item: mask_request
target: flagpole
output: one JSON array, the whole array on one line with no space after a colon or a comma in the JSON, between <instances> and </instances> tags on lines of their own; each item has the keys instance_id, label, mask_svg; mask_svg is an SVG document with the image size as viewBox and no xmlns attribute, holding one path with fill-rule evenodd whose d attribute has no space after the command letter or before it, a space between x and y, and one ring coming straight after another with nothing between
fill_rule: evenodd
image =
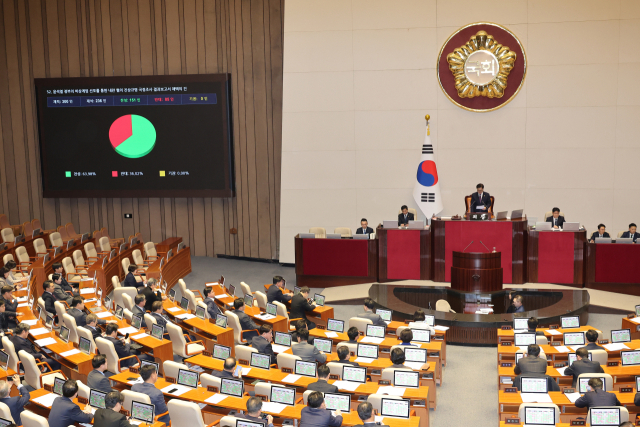
<instances>
[{"instance_id":1,"label":"flagpole","mask_svg":"<svg viewBox=\"0 0 640 427\"><path fill-rule=\"evenodd\" d=\"M429 124L430 116L428 113L426 116L425 114L425 118L427 123L427 134L428 136L430 135L430 131Z\"/></svg>"}]
</instances>

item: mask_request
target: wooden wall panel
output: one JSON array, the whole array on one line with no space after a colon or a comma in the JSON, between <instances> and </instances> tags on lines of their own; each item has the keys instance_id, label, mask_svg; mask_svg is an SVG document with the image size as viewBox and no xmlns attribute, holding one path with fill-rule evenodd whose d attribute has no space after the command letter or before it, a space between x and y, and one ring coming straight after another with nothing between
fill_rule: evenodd
<instances>
[{"instance_id":1,"label":"wooden wall panel","mask_svg":"<svg viewBox=\"0 0 640 427\"><path fill-rule=\"evenodd\" d=\"M77 232L90 232L106 226L112 237L126 237L140 231L145 240L160 241L172 236L180 235L198 257L221 254L268 259L278 259L282 98L283 0L0 0L0 213L7 214L12 225L39 218L48 230L72 221ZM232 130L235 165L236 197L224 199L204 198L42 199L34 78L58 77L186 74L231 73ZM123 213L133 213L134 219L123 219ZM234 227L238 234L229 233Z\"/></svg>"}]
</instances>

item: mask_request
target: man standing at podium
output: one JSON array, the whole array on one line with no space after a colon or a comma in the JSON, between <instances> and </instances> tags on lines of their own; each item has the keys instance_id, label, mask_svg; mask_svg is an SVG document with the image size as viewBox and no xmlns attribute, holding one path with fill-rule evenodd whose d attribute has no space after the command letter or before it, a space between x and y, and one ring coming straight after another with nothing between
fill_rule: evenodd
<instances>
[{"instance_id":1,"label":"man standing at podium","mask_svg":"<svg viewBox=\"0 0 640 427\"><path fill-rule=\"evenodd\" d=\"M484 192L484 186L481 182L476 186L477 192L472 195L470 208L471 212L487 212L490 206L491 206L491 202L489 193Z\"/></svg>"},{"instance_id":2,"label":"man standing at podium","mask_svg":"<svg viewBox=\"0 0 640 427\"><path fill-rule=\"evenodd\" d=\"M398 215L398 226L405 226L407 225L409 221L413 221L415 219L413 213L409 213L408 211L408 207L404 204L401 208L401 212L403 212Z\"/></svg>"},{"instance_id":3,"label":"man standing at podium","mask_svg":"<svg viewBox=\"0 0 640 427\"><path fill-rule=\"evenodd\" d=\"M558 207L554 207L552 211L552 216L546 219L546 222L550 222L552 223L552 227L553 229L557 229L562 228L563 224L565 221L564 217L560 215L560 210Z\"/></svg>"},{"instance_id":4,"label":"man standing at podium","mask_svg":"<svg viewBox=\"0 0 640 427\"><path fill-rule=\"evenodd\" d=\"M356 230L356 234L366 234L368 235L373 233L373 229L369 227L368 226L368 222L366 218L362 218L361 221L361 227Z\"/></svg>"}]
</instances>

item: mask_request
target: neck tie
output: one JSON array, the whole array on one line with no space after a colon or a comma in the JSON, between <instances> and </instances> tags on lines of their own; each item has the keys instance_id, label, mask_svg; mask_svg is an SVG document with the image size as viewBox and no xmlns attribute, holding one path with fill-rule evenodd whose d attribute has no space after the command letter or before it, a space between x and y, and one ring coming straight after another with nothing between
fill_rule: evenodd
<instances>
[{"instance_id":1,"label":"neck tie","mask_svg":"<svg viewBox=\"0 0 640 427\"><path fill-rule=\"evenodd\" d=\"M557 220L558 219L554 218L554 226L557 225Z\"/></svg>"}]
</instances>

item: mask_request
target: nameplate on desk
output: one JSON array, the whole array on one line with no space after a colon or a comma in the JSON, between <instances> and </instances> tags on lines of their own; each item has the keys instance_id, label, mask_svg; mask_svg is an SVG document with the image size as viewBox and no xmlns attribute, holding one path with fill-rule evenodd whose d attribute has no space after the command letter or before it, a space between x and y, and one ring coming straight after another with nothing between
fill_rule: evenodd
<instances>
[{"instance_id":1,"label":"nameplate on desk","mask_svg":"<svg viewBox=\"0 0 640 427\"><path fill-rule=\"evenodd\" d=\"M562 342L558 341L554 341L550 342L550 345L553 346L561 346L562 344Z\"/></svg>"},{"instance_id":2,"label":"nameplate on desk","mask_svg":"<svg viewBox=\"0 0 640 427\"><path fill-rule=\"evenodd\" d=\"M138 374L139 373L139 369L134 367L130 367L129 370L132 373Z\"/></svg>"},{"instance_id":3,"label":"nameplate on desk","mask_svg":"<svg viewBox=\"0 0 640 427\"><path fill-rule=\"evenodd\" d=\"M378 384L381 385L389 385L391 384L390 380L386 380L380 379L379 381L378 379Z\"/></svg>"},{"instance_id":4,"label":"nameplate on desk","mask_svg":"<svg viewBox=\"0 0 640 427\"><path fill-rule=\"evenodd\" d=\"M501 341L501 346L512 346L512 342L506 341L502 342Z\"/></svg>"},{"instance_id":5,"label":"nameplate on desk","mask_svg":"<svg viewBox=\"0 0 640 427\"><path fill-rule=\"evenodd\" d=\"M316 328L320 330L324 330L326 329L325 326L321 325L316 325Z\"/></svg>"},{"instance_id":6,"label":"nameplate on desk","mask_svg":"<svg viewBox=\"0 0 640 427\"><path fill-rule=\"evenodd\" d=\"M556 325L551 325L550 324L549 329L559 329L559 325L555 324Z\"/></svg>"},{"instance_id":7,"label":"nameplate on desk","mask_svg":"<svg viewBox=\"0 0 640 427\"><path fill-rule=\"evenodd\" d=\"M50 384L44 384L43 387L46 391L51 392L53 392L53 386Z\"/></svg>"},{"instance_id":8,"label":"nameplate on desk","mask_svg":"<svg viewBox=\"0 0 640 427\"><path fill-rule=\"evenodd\" d=\"M265 402L269 401L268 400L268 396L264 395L257 394L254 396L260 399Z\"/></svg>"},{"instance_id":9,"label":"nameplate on desk","mask_svg":"<svg viewBox=\"0 0 640 427\"><path fill-rule=\"evenodd\" d=\"M574 389L570 388L565 388L563 391L563 393L567 394L574 393L575 391Z\"/></svg>"},{"instance_id":10,"label":"nameplate on desk","mask_svg":"<svg viewBox=\"0 0 640 427\"><path fill-rule=\"evenodd\" d=\"M417 399L415 400L411 400L410 406L415 407L425 407L426 405L426 404L425 400L421 399Z\"/></svg>"},{"instance_id":11,"label":"nameplate on desk","mask_svg":"<svg viewBox=\"0 0 640 427\"><path fill-rule=\"evenodd\" d=\"M636 313L631 313L627 315L627 318L633 318L638 317L634 314Z\"/></svg>"},{"instance_id":12,"label":"nameplate on desk","mask_svg":"<svg viewBox=\"0 0 640 427\"><path fill-rule=\"evenodd\" d=\"M621 387L619 390L620 393L631 393L633 392L633 388L631 387Z\"/></svg>"},{"instance_id":13,"label":"nameplate on desk","mask_svg":"<svg viewBox=\"0 0 640 427\"><path fill-rule=\"evenodd\" d=\"M618 362L616 361L608 361L607 364L607 366L613 367L614 366L618 366Z\"/></svg>"},{"instance_id":14,"label":"nameplate on desk","mask_svg":"<svg viewBox=\"0 0 640 427\"><path fill-rule=\"evenodd\" d=\"M335 374L330 374L329 377L330 380L338 380L340 379L339 375Z\"/></svg>"},{"instance_id":15,"label":"nameplate on desk","mask_svg":"<svg viewBox=\"0 0 640 427\"><path fill-rule=\"evenodd\" d=\"M505 424L520 424L520 418L508 418L505 420Z\"/></svg>"},{"instance_id":16,"label":"nameplate on desk","mask_svg":"<svg viewBox=\"0 0 640 427\"><path fill-rule=\"evenodd\" d=\"M637 418L636 423L635 425L640 426L640 419L638 419Z\"/></svg>"},{"instance_id":17,"label":"nameplate on desk","mask_svg":"<svg viewBox=\"0 0 640 427\"><path fill-rule=\"evenodd\" d=\"M565 366L566 365L562 362L558 363L554 363L553 367L556 368L561 368Z\"/></svg>"},{"instance_id":18,"label":"nameplate on desk","mask_svg":"<svg viewBox=\"0 0 640 427\"><path fill-rule=\"evenodd\" d=\"M175 384L177 383L176 378L169 377L165 377L165 380L170 383Z\"/></svg>"},{"instance_id":19,"label":"nameplate on desk","mask_svg":"<svg viewBox=\"0 0 640 427\"><path fill-rule=\"evenodd\" d=\"M249 361L243 359L239 359L238 362L239 364L248 366L249 365Z\"/></svg>"},{"instance_id":20,"label":"nameplate on desk","mask_svg":"<svg viewBox=\"0 0 640 427\"><path fill-rule=\"evenodd\" d=\"M513 363L511 362L503 362L502 364L501 362L501 367L512 367L513 365Z\"/></svg>"},{"instance_id":21,"label":"nameplate on desk","mask_svg":"<svg viewBox=\"0 0 640 427\"><path fill-rule=\"evenodd\" d=\"M609 344L609 340L607 339L602 339L604 340L599 340L598 343L603 345L605 344Z\"/></svg>"},{"instance_id":22,"label":"nameplate on desk","mask_svg":"<svg viewBox=\"0 0 640 427\"><path fill-rule=\"evenodd\" d=\"M218 393L219 391L218 387L209 385L207 387L207 391L209 392Z\"/></svg>"},{"instance_id":23,"label":"nameplate on desk","mask_svg":"<svg viewBox=\"0 0 640 427\"><path fill-rule=\"evenodd\" d=\"M284 373L290 374L292 373L292 369L290 368L282 367L281 370Z\"/></svg>"},{"instance_id":24,"label":"nameplate on desk","mask_svg":"<svg viewBox=\"0 0 640 427\"><path fill-rule=\"evenodd\" d=\"M512 330L512 327L508 325L503 325L501 328L501 330Z\"/></svg>"},{"instance_id":25,"label":"nameplate on desk","mask_svg":"<svg viewBox=\"0 0 640 427\"><path fill-rule=\"evenodd\" d=\"M204 350L203 352L202 350L202 355L206 357L212 357L212 353L208 351Z\"/></svg>"},{"instance_id":26,"label":"nameplate on desk","mask_svg":"<svg viewBox=\"0 0 640 427\"><path fill-rule=\"evenodd\" d=\"M78 402L78 403L82 404L86 404L85 405L89 403L88 399L83 397L77 396Z\"/></svg>"},{"instance_id":27,"label":"nameplate on desk","mask_svg":"<svg viewBox=\"0 0 640 427\"><path fill-rule=\"evenodd\" d=\"M516 387L508 387L504 389L505 394L506 393L517 393L518 391Z\"/></svg>"},{"instance_id":28,"label":"nameplate on desk","mask_svg":"<svg viewBox=\"0 0 640 427\"><path fill-rule=\"evenodd\" d=\"M571 426L584 426L586 425L586 421L584 420L571 420Z\"/></svg>"}]
</instances>

